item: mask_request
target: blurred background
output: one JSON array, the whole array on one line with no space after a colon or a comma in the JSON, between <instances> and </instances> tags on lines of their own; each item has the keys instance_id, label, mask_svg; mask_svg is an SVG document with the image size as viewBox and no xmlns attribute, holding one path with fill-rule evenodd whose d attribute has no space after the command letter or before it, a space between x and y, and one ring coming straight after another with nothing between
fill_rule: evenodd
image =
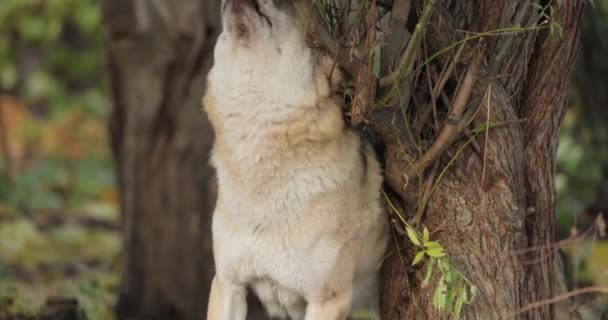
<instances>
[{"instance_id":1,"label":"blurred background","mask_svg":"<svg viewBox=\"0 0 608 320\"><path fill-rule=\"evenodd\" d=\"M34 315L45 303L48 297L76 297L90 319L111 319L111 305L115 300L120 254L120 243L114 169L107 139L108 92L104 72L104 52L99 1L73 0L0 0L0 319L10 314Z\"/></svg>"},{"instance_id":2,"label":"blurred background","mask_svg":"<svg viewBox=\"0 0 608 320\"><path fill-rule=\"evenodd\" d=\"M100 1L94 0L0 0L0 319L29 319L57 303L77 303L80 310L79 319L114 319L113 308L119 293L121 258L120 221L118 211L117 185L107 129L107 123L111 105ZM605 237L587 236L585 231L598 226L598 213L608 211L608 40L608 0L595 0L595 8L590 7L585 18L578 63L572 76L570 107L565 117L561 133L557 167L557 239L562 240L572 287L593 285L608 286L608 242ZM605 296L577 297L579 309L586 319L608 319L608 304Z\"/></svg>"}]
</instances>

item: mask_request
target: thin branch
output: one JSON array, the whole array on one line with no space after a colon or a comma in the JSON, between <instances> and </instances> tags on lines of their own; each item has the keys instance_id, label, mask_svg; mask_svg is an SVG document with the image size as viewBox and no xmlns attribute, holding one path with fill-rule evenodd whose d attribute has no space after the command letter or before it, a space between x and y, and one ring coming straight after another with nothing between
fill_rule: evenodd
<instances>
[{"instance_id":1,"label":"thin branch","mask_svg":"<svg viewBox=\"0 0 608 320\"><path fill-rule=\"evenodd\" d=\"M304 21L307 25L308 35L314 39L321 47L328 51L331 56L335 58L339 66L340 66L350 75L354 77L358 74L360 68L364 67L364 63L357 57L350 54L351 50L332 37L323 20L314 6L313 2L303 1L295 1L293 2L300 20Z\"/></svg>"},{"instance_id":2,"label":"thin branch","mask_svg":"<svg viewBox=\"0 0 608 320\"><path fill-rule=\"evenodd\" d=\"M459 61L462 54L464 50L465 43L463 42L453 57L449 62L443 69L440 75L438 80L434 79L436 83L432 90L431 98L431 102L424 108L424 112L421 118L419 127L416 133L420 133L426 121L430 115L431 111L436 113L435 109L431 110L430 103L436 109L436 101L437 97L441 96L445 96L444 88L451 76L454 71L455 67ZM452 103L446 103L446 106L450 106ZM436 128L438 129L440 125L436 124Z\"/></svg>"},{"instance_id":3,"label":"thin branch","mask_svg":"<svg viewBox=\"0 0 608 320\"><path fill-rule=\"evenodd\" d=\"M439 80L434 88L434 96L438 96L440 92L442 92L444 88L452 74L457 64L460 60L460 58L464 50L465 44L466 43L462 43L462 44L459 48L448 66L442 74Z\"/></svg>"},{"instance_id":4,"label":"thin branch","mask_svg":"<svg viewBox=\"0 0 608 320\"><path fill-rule=\"evenodd\" d=\"M513 251L512 254L519 255L525 254L536 251L559 248L567 245L580 243L583 240L594 233L597 229L596 225L591 225L588 229L584 231L582 235L576 235L559 241L554 243L547 244L527 247L519 249Z\"/></svg>"},{"instance_id":5,"label":"thin branch","mask_svg":"<svg viewBox=\"0 0 608 320\"><path fill-rule=\"evenodd\" d=\"M418 205L417 213L413 221L415 226L419 226L423 215L433 190L434 181L436 176L438 172L439 162L436 161L432 169L430 176L427 178L424 192Z\"/></svg>"},{"instance_id":6,"label":"thin branch","mask_svg":"<svg viewBox=\"0 0 608 320\"><path fill-rule=\"evenodd\" d=\"M485 182L487 163L487 153L490 127L491 101L492 88L492 84L490 82L490 84L487 91L487 117L486 122L485 143L483 157L482 174L480 183L482 187L482 189L485 184Z\"/></svg>"},{"instance_id":7,"label":"thin branch","mask_svg":"<svg viewBox=\"0 0 608 320\"><path fill-rule=\"evenodd\" d=\"M401 78L406 75L412 70L414 62L414 53L419 48L425 28L429 21L436 0L429 0L422 13L421 17L409 42L403 55L402 61L399 66L395 71L380 79L379 84L380 87L386 87L390 85L397 86Z\"/></svg>"},{"instance_id":8,"label":"thin branch","mask_svg":"<svg viewBox=\"0 0 608 320\"><path fill-rule=\"evenodd\" d=\"M608 293L608 287L598 286L592 286L588 287L582 288L556 296L555 297L528 304L524 307L510 314L509 313L509 317L514 317L521 314L543 306L556 303L570 298L579 295L587 293Z\"/></svg>"},{"instance_id":9,"label":"thin branch","mask_svg":"<svg viewBox=\"0 0 608 320\"><path fill-rule=\"evenodd\" d=\"M484 86L488 88L495 79L503 65L507 57L510 55L512 46L516 35L512 35L506 38L501 44L495 57L492 63L489 67ZM527 8L531 8L531 0L527 0L523 7L518 13L515 18L514 24L518 26L522 25L526 17ZM482 105L480 99L479 103L475 102L475 110L474 110L467 115L469 115L463 123L466 127L472 122ZM532 27L528 30L534 30Z\"/></svg>"},{"instance_id":10,"label":"thin branch","mask_svg":"<svg viewBox=\"0 0 608 320\"><path fill-rule=\"evenodd\" d=\"M479 54L469 67L465 76L462 86L457 95L445 125L435 141L422 157L412 165L408 171L408 176L411 176L415 174L421 174L423 170L439 157L442 152L447 148L457 132L457 120L461 118L466 106L475 86L478 77L479 67L479 60L482 54Z\"/></svg>"},{"instance_id":11,"label":"thin branch","mask_svg":"<svg viewBox=\"0 0 608 320\"><path fill-rule=\"evenodd\" d=\"M376 34L375 30L376 20L376 5L375 0L371 0L369 7L366 13L367 32L365 36L364 50L363 54L364 58L363 65L359 68L355 78L357 91L356 89L351 109L351 125L356 126L364 122L370 110L373 108L376 94L376 78L372 69L374 53L376 45Z\"/></svg>"},{"instance_id":12,"label":"thin branch","mask_svg":"<svg viewBox=\"0 0 608 320\"><path fill-rule=\"evenodd\" d=\"M453 138L473 120L480 108L481 104L481 98L479 102L474 101L475 108L470 110L464 118L462 116L472 93L476 81L482 54L479 53L472 63L468 70L461 88L460 88L456 97L445 126L434 143L420 159L415 164L415 165L407 175L420 174L435 160L440 156L443 151L449 147L454 140ZM485 85L487 88L503 65L505 60L509 53L513 44L514 36L510 36L501 44L495 59L490 66ZM525 17L526 9L522 9L516 16L514 21L516 25L521 25ZM530 0L527 0L527 5L522 8L528 8ZM457 119L458 123L449 123Z\"/></svg>"}]
</instances>

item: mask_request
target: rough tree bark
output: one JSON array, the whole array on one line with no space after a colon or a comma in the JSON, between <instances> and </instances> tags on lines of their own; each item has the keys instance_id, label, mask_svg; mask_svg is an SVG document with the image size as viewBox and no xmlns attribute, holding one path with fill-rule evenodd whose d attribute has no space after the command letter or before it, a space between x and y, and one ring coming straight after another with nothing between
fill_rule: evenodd
<instances>
[{"instance_id":1,"label":"rough tree bark","mask_svg":"<svg viewBox=\"0 0 608 320\"><path fill-rule=\"evenodd\" d=\"M212 271L212 256L210 240L210 215L215 200L214 173L208 166L208 155L213 135L200 107L206 74L212 63L212 51L215 40L221 28L219 18L219 0L157 0L151 1L129 0L103 0L104 22L108 37L107 46L111 85L114 103L110 121L111 141L117 165L124 233L124 270L117 310L119 319L203 319Z\"/></svg>"},{"instance_id":2,"label":"rough tree bark","mask_svg":"<svg viewBox=\"0 0 608 320\"><path fill-rule=\"evenodd\" d=\"M553 2L555 13L553 20L563 28L563 38L550 37L547 29L476 39L466 44L441 96L433 103L429 102L427 74L413 74L409 83L413 99L397 99L390 108L376 108L369 116L370 124L381 136L386 144L386 179L390 186L401 198L404 212L411 216L417 211L419 184L416 176L406 173L414 171L403 151L415 160L422 159L404 122L408 122L422 151L433 149L442 136L436 133L452 126L459 127L464 119L471 119L470 129L491 119L492 123L503 124L477 136L460 155L456 152L468 138L465 131L455 140L452 135L434 149L444 152L419 168L426 168L422 190L426 189L428 179L437 176L431 168L435 164L442 170L453 157L454 161L428 200L423 222L432 232L431 237L442 243L456 268L479 287L479 294L475 303L463 309L462 319L506 319L527 305L556 295L555 252L547 246L554 242L554 177L557 136L568 95L569 73L577 52L579 27L584 6L584 0ZM473 32L484 32L516 25L529 26L542 21L538 10L531 6L532 1L460 0L437 1L425 37L426 49L430 54L438 51ZM384 319L442 319L441 314L431 305L433 288L421 288L425 270L421 267L410 268L411 260L403 264L398 255L391 255L384 265L384 284L382 307ZM555 305L548 304L514 316L524 319L552 319L556 317ZM429 70L438 77L458 52L458 47L432 61ZM437 104L440 125L435 128L421 109ZM464 111L447 120L445 114L458 108L459 98L468 111L480 106L478 113ZM412 10L422 7L422 1L395 0L393 7L412 6ZM402 107L407 109L408 119L402 118ZM519 249L537 248L522 255ZM406 250L406 257L412 257L412 250ZM390 66L385 70L395 70L397 66Z\"/></svg>"}]
</instances>

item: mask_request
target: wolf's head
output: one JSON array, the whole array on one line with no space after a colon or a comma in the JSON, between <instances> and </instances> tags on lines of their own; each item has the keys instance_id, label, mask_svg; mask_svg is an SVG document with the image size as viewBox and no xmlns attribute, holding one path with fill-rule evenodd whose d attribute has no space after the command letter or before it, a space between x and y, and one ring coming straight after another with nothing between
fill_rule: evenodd
<instances>
[{"instance_id":1,"label":"wolf's head","mask_svg":"<svg viewBox=\"0 0 608 320\"><path fill-rule=\"evenodd\" d=\"M235 60L230 63L242 63L249 62L258 64L265 63L276 65L282 61L294 58L305 49L305 33L298 20L293 0L223 0L222 9L223 30L216 45L216 63L220 63L224 60Z\"/></svg>"},{"instance_id":2,"label":"wolf's head","mask_svg":"<svg viewBox=\"0 0 608 320\"><path fill-rule=\"evenodd\" d=\"M333 80L338 77L338 72L328 72L328 59L320 52L311 48L306 42L307 23L306 14L296 10L294 1L311 1L309 0L224 0L222 4L222 12L223 30L215 47L214 66L210 73L208 94L212 95L217 99L226 99L226 101L216 101L227 109L229 104L239 104L243 107L254 104L258 110L266 106L275 110L280 106L311 105L321 96L326 96L331 92L329 77L330 73Z\"/></svg>"},{"instance_id":3,"label":"wolf's head","mask_svg":"<svg viewBox=\"0 0 608 320\"><path fill-rule=\"evenodd\" d=\"M257 43L263 43L263 45L269 45L271 40L276 48L280 48L282 42L294 40L296 28L296 13L293 0L224 0L222 4L222 16L224 27L224 35L227 41L231 41L236 45L251 48L255 47Z\"/></svg>"}]
</instances>

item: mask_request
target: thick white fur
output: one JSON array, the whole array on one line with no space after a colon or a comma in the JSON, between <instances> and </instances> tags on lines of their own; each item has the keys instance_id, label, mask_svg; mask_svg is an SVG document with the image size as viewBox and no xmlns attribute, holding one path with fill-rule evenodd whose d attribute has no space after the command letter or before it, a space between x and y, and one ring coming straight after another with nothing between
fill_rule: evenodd
<instances>
[{"instance_id":1,"label":"thick white fur","mask_svg":"<svg viewBox=\"0 0 608 320\"><path fill-rule=\"evenodd\" d=\"M344 126L340 105L334 99L332 90L339 78L330 61L316 53L305 44L303 32L288 7L280 10L269 0L260 0L260 9L272 25L249 6L242 6L243 0L231 0L237 2L225 4L223 14L224 29L215 48L215 63L209 75L204 107L217 134L211 160L217 171L219 194L213 218L213 244L216 270L209 301L208 320L243 320L247 316L246 287L252 287L272 317L313 320L332 320L345 319L352 308L375 308L377 304L377 268L385 251L387 236L387 226L380 199L381 172L373 151L362 143L358 136Z\"/></svg>"}]
</instances>

